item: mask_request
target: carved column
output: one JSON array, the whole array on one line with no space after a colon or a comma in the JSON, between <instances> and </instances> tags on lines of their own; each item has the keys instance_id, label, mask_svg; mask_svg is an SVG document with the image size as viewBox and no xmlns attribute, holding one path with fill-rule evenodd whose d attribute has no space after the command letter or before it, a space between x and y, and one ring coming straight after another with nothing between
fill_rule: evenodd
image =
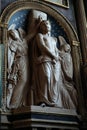
<instances>
[{"instance_id":1,"label":"carved column","mask_svg":"<svg viewBox=\"0 0 87 130\"><path fill-rule=\"evenodd\" d=\"M75 4L76 8L76 11L77 23L79 35L79 40L80 38L82 52L83 62L84 64L87 63L87 41L86 32L87 34L86 27L86 16L84 7L84 3L83 2L85 1L81 0L76 0L76 6Z\"/></svg>"},{"instance_id":2,"label":"carved column","mask_svg":"<svg viewBox=\"0 0 87 130\"><path fill-rule=\"evenodd\" d=\"M78 32L81 45L82 57L82 72L83 76L82 74L83 85L84 97L86 107L87 109L87 93L86 95L87 91L87 35L86 22L87 24L85 11L84 4L84 0L76 0L75 3L75 10L76 14L77 24Z\"/></svg>"}]
</instances>

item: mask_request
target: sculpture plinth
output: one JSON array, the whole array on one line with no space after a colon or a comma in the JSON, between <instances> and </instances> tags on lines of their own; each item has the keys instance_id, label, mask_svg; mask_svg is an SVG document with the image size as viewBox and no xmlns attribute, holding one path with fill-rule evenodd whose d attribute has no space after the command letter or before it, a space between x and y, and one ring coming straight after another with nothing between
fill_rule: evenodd
<instances>
[{"instance_id":1,"label":"sculpture plinth","mask_svg":"<svg viewBox=\"0 0 87 130\"><path fill-rule=\"evenodd\" d=\"M49 107L33 106L29 106L31 107L24 107L13 110L12 111L12 118L13 119L9 118L12 122L13 126L14 129L25 128L33 128L31 129L36 128L36 129L43 128L64 129L71 129L76 130L74 129L78 130L79 128L79 119L77 114L75 110L63 109L59 108Z\"/></svg>"}]
</instances>

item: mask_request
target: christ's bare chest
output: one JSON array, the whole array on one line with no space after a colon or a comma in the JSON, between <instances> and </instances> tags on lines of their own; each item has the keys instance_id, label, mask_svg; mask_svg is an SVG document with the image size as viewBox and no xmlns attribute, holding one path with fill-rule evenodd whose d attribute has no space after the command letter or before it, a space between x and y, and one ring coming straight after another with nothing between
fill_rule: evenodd
<instances>
[{"instance_id":1,"label":"christ's bare chest","mask_svg":"<svg viewBox=\"0 0 87 130\"><path fill-rule=\"evenodd\" d=\"M51 37L44 37L44 42L46 47L47 46L50 50L54 50L56 43L55 39Z\"/></svg>"}]
</instances>

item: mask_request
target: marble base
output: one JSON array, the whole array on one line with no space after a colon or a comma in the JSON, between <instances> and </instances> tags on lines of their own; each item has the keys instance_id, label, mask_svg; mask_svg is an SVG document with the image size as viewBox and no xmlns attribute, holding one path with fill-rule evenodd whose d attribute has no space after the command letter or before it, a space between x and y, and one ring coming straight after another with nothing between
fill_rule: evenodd
<instances>
[{"instance_id":1,"label":"marble base","mask_svg":"<svg viewBox=\"0 0 87 130\"><path fill-rule=\"evenodd\" d=\"M12 129L13 130L18 129L22 129L20 130L27 128L25 129L34 130L41 130L39 129L44 130L67 130L65 129L72 130L79 130L79 127L80 119L76 111L75 110L65 109L50 107L33 106L29 106L27 107L23 107L16 109L10 111L10 113L8 110L8 113L2 113L1 115L2 121L1 119L1 124L2 130L9 129L9 130Z\"/></svg>"},{"instance_id":2,"label":"marble base","mask_svg":"<svg viewBox=\"0 0 87 130\"><path fill-rule=\"evenodd\" d=\"M28 107L24 107L16 109L12 111L13 115L13 121L12 121L14 129L15 128L24 128L28 127L39 128L47 128L64 129L79 130L79 119L77 114L75 110L63 109L59 108L47 107L35 106L32 106Z\"/></svg>"}]
</instances>

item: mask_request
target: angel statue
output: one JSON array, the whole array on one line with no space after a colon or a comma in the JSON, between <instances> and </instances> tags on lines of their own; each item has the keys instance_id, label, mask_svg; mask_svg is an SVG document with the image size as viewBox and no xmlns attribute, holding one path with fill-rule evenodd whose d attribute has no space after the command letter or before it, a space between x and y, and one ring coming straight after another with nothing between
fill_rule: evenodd
<instances>
[{"instance_id":1,"label":"angel statue","mask_svg":"<svg viewBox=\"0 0 87 130\"><path fill-rule=\"evenodd\" d=\"M8 36L9 40L8 41L8 80L7 97L7 107L10 109L14 108L18 108L20 106L24 103L26 93L27 93L26 89L28 88L28 82L29 74L28 70L29 66L28 53L28 46L26 41L23 37L23 33L24 34L22 29L18 29L18 30L12 28L8 30Z\"/></svg>"}]
</instances>

